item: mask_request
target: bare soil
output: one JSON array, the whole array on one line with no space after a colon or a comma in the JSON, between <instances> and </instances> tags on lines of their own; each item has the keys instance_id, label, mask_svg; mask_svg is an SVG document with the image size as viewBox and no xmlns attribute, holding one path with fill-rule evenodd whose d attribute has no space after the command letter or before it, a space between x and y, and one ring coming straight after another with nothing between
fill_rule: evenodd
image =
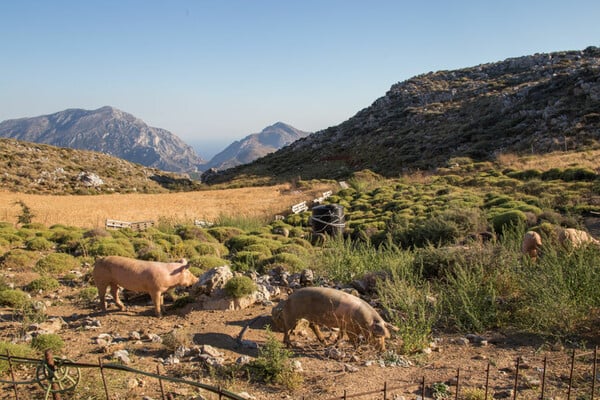
<instances>
[{"instance_id":1,"label":"bare soil","mask_svg":"<svg viewBox=\"0 0 600 400\"><path fill-rule=\"evenodd\" d=\"M244 327L249 325L242 339L261 345L267 340L271 306L255 305L238 311L205 311L194 303L178 310L166 301L167 313L161 318L156 318L147 298L139 297L123 312L112 305L106 314L100 313L97 304L86 307L76 304L73 297L81 288L62 288L59 292L34 297L50 304L47 310L48 317L60 317L67 323L59 333L66 345L60 355L79 363L114 363L113 353L123 348L129 352L131 368L177 377L222 387L236 393L245 392L257 399L342 399L345 391L347 398L383 399L383 385L387 385L387 398L418 398L424 386L426 397L433 397L432 387L437 383L447 383L450 398L455 398L457 381L462 398L483 399L487 378L489 396L512 398L518 357L519 361L518 398L539 399L545 356L547 367L544 398L567 399L572 349L559 344L544 343L537 338L501 332L491 332L481 335L488 343L467 343L462 334L433 334L434 345L431 351L401 356L407 365L386 366L384 362L391 359L366 345L355 349L344 341L336 347L342 357L333 357L329 347L319 343L309 329L300 328L295 336L292 359L299 362L302 384L292 390L282 386L255 383L242 373L232 373L236 360L245 355L256 358L258 349L239 345L237 339ZM159 382L155 378L118 371L106 370L109 399L124 399L161 398ZM179 364L167 365L162 362L174 353L166 343L155 343L142 335L150 333L163 336L174 331L178 342L188 347L210 345L223 354L225 370L211 369L195 355L181 358ZM574 398L590 398L592 366L592 352L578 349L570 394ZM104 390L98 369L85 369L76 395L66 393L63 398L105 399ZM10 309L1 309L0 314L0 340L10 340L21 337L26 326ZM183 384L163 381L164 390L177 399L218 399L216 395ZM18 398L44 398L39 385L20 385ZM100 333L108 333L114 338L123 338L108 346L99 345L96 339ZM26 379L34 374L31 367L16 367L17 379ZM3 385L1 399L15 399L14 393L9 385ZM388 349L398 348L399 339L393 338L388 341ZM140 341L127 339L132 331L142 333ZM86 329L86 321L99 321L99 328ZM282 340L282 333L272 332L278 340Z\"/></svg>"}]
</instances>

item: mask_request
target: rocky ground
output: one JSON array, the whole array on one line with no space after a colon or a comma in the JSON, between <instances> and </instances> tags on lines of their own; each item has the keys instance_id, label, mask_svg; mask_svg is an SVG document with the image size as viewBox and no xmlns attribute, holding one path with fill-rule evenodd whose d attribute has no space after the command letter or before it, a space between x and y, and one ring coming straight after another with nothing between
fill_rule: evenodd
<instances>
[{"instance_id":1,"label":"rocky ground","mask_svg":"<svg viewBox=\"0 0 600 400\"><path fill-rule=\"evenodd\" d=\"M120 311L112 306L106 314L99 313L98 303L82 306L74 302L74 296L81 288L62 287L58 292L35 295L35 299L46 304L49 320L40 326L31 326L16 318L10 309L0 309L0 339L5 340L27 340L27 332L56 331L66 343L60 355L79 363L120 363L132 368L166 375L217 386L253 399L331 399L371 392L355 399L382 399L385 384L388 399L419 398L424 381L426 397L455 398L457 382L461 399L484 399L487 378L489 395L498 398L513 398L517 363L519 357L518 398L540 398L545 356L547 361L544 389L546 398L566 399L568 395L580 399L590 399L592 376L592 352L578 346L574 371L571 379L570 367L573 348L567 344L545 343L536 338L505 332L492 332L476 335L437 333L433 335L431 347L418 354L400 355L396 352L378 354L366 345L357 349L344 342L336 347L322 346L308 328L298 329L293 350L294 365L303 381L295 389L256 383L240 372L239 363L254 359L258 354L257 347L263 345L269 336L270 313L273 306L259 302L241 310L204 310L201 300L176 310L167 300L167 313L161 318L156 318L146 297L130 298L128 311ZM109 399L161 399L159 381L152 377L116 371L106 371ZM66 394L63 398L92 399L106 398L98 369L84 369L76 394ZM218 399L217 395L195 389L189 385L163 381L164 391L179 399ZM22 385L18 387L19 398L44 398L38 385ZM18 367L14 369L20 379L31 378L32 368ZM14 399L15 395L10 386L3 384L0 399ZM393 337L388 343L388 349L397 349L399 340ZM244 327L248 327L240 342L239 337ZM279 341L283 333L272 332ZM600 378L600 373L596 381L596 397ZM569 380L573 386L569 394Z\"/></svg>"}]
</instances>

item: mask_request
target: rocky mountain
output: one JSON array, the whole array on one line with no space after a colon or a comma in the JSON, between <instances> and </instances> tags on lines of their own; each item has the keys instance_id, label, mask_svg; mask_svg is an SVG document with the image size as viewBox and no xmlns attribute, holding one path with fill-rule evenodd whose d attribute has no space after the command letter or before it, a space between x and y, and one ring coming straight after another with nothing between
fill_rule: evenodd
<instances>
[{"instance_id":1,"label":"rocky mountain","mask_svg":"<svg viewBox=\"0 0 600 400\"><path fill-rule=\"evenodd\" d=\"M108 106L96 110L70 109L52 114L30 118L7 120L0 123L0 137L10 138L62 147L97 151L146 166L173 172L196 172L197 165L204 162L189 145L167 130L151 127L132 115Z\"/></svg>"},{"instance_id":2,"label":"rocky mountain","mask_svg":"<svg viewBox=\"0 0 600 400\"><path fill-rule=\"evenodd\" d=\"M214 168L218 170L222 170L240 165L249 163L257 159L275 151L301 138L308 136L310 132L302 131L282 122L278 122L265 128L259 133L251 134L242 139L231 144L221 152L217 154L207 163L201 167L204 169Z\"/></svg>"},{"instance_id":3,"label":"rocky mountain","mask_svg":"<svg viewBox=\"0 0 600 400\"><path fill-rule=\"evenodd\" d=\"M518 57L458 70L431 72L394 84L386 94L348 120L339 125L315 133L249 164L236 167L208 177L208 182L226 181L241 176L261 176L274 180L300 176L304 179L346 177L354 171L368 169L385 176L397 176L406 171L447 166L460 157L467 157L476 161L491 160L501 153L540 154L556 151L600 148L600 48L589 47L582 51L567 51Z\"/></svg>"}]
</instances>

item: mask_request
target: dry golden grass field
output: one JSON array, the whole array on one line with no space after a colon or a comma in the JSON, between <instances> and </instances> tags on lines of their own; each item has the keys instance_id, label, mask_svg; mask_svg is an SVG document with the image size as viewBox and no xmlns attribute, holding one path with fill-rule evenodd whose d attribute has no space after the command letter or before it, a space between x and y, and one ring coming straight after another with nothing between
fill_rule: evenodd
<instances>
[{"instance_id":1,"label":"dry golden grass field","mask_svg":"<svg viewBox=\"0 0 600 400\"><path fill-rule=\"evenodd\" d=\"M37 195L0 191L0 221L15 223L23 209L17 202L22 202L29 208L34 216L33 221L48 226L59 224L86 228L103 227L107 219L111 219L131 222L166 219L178 222L192 222L196 219L208 221L213 221L221 216L258 217L270 218L277 214L287 213L293 205L305 200L310 200L333 188L332 184L317 184L309 188L295 189L287 185L281 185L265 187L254 187L161 194L115 194L84 196L71 195L67 196Z\"/></svg>"}]
</instances>

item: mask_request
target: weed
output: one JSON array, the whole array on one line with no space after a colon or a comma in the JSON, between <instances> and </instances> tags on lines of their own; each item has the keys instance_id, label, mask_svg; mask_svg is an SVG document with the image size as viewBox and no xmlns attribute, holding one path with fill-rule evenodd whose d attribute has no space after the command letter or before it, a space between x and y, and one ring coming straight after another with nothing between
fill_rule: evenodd
<instances>
[{"instance_id":1,"label":"weed","mask_svg":"<svg viewBox=\"0 0 600 400\"><path fill-rule=\"evenodd\" d=\"M447 399L451 397L451 392L449 386L444 383L439 382L437 383L433 383L431 387L432 395L432 397L436 400L442 400Z\"/></svg>"},{"instance_id":2,"label":"weed","mask_svg":"<svg viewBox=\"0 0 600 400\"><path fill-rule=\"evenodd\" d=\"M76 297L76 301L80 304L84 306L91 306L95 300L98 296L98 291L96 287L87 287L82 289L77 293Z\"/></svg>"},{"instance_id":3,"label":"weed","mask_svg":"<svg viewBox=\"0 0 600 400\"><path fill-rule=\"evenodd\" d=\"M31 343L32 347L42 352L46 350L51 350L55 353L59 353L64 346L64 342L61 337L57 334L38 334L40 335L34 336Z\"/></svg>"},{"instance_id":4,"label":"weed","mask_svg":"<svg viewBox=\"0 0 600 400\"><path fill-rule=\"evenodd\" d=\"M26 345L22 344L17 344L4 341L0 341L0 354L5 355L8 353L11 357L31 357L35 356L35 351L30 347ZM7 360L0 359L0 376L7 372L9 369L9 365Z\"/></svg>"},{"instance_id":5,"label":"weed","mask_svg":"<svg viewBox=\"0 0 600 400\"><path fill-rule=\"evenodd\" d=\"M246 366L250 375L262 382L275 384L284 386L289 389L294 389L298 387L302 384L302 379L300 375L293 370L291 363L292 352L284 348L282 343L276 339L270 329L267 329L267 339L265 343L259 350L259 354L257 358Z\"/></svg>"}]
</instances>

